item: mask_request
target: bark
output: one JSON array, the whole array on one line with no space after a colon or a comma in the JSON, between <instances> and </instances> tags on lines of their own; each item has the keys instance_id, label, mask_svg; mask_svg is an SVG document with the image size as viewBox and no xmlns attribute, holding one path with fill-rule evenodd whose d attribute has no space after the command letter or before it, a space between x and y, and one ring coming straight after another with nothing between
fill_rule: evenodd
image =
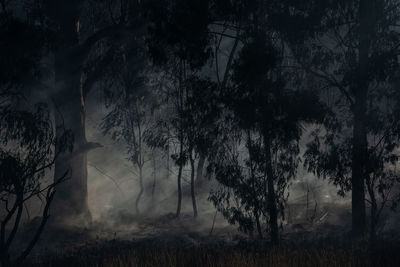
<instances>
[{"instance_id":1,"label":"bark","mask_svg":"<svg viewBox=\"0 0 400 267\"><path fill-rule=\"evenodd\" d=\"M176 217L180 217L182 198L182 190L181 183L183 167L184 164L183 159L183 132L181 128L180 133L180 149L179 153L180 157L179 158L179 168L177 180L178 194L178 201L177 206Z\"/></svg>"},{"instance_id":2,"label":"bark","mask_svg":"<svg viewBox=\"0 0 400 267\"><path fill-rule=\"evenodd\" d=\"M259 238L259 239L263 239L263 236L261 226L259 216L259 214L260 213L256 212L256 222L257 230Z\"/></svg>"},{"instance_id":3,"label":"bark","mask_svg":"<svg viewBox=\"0 0 400 267\"><path fill-rule=\"evenodd\" d=\"M181 180L183 166L181 165L180 164L179 169L177 181L178 191L178 201L177 206L176 217L178 217L180 216L181 208L182 197Z\"/></svg>"},{"instance_id":4,"label":"bark","mask_svg":"<svg viewBox=\"0 0 400 267\"><path fill-rule=\"evenodd\" d=\"M195 186L194 182L195 172L195 166L193 157L191 155L190 159L191 169L191 184L190 182L191 188L191 192L192 204L194 216L194 218L197 218L198 214L196 199L195 192Z\"/></svg>"},{"instance_id":5,"label":"bark","mask_svg":"<svg viewBox=\"0 0 400 267\"><path fill-rule=\"evenodd\" d=\"M152 209L156 208L155 207L155 197L156 181L156 160L154 156L153 159L153 181L151 194L152 196Z\"/></svg>"},{"instance_id":6,"label":"bark","mask_svg":"<svg viewBox=\"0 0 400 267\"><path fill-rule=\"evenodd\" d=\"M49 214L50 206L54 197L55 191L50 187L47 192L46 197L46 203L43 212L41 221L39 226L36 230L33 237L29 243L26 248L17 259L15 265L19 267L22 263L28 256L38 241L50 216Z\"/></svg>"},{"instance_id":7,"label":"bark","mask_svg":"<svg viewBox=\"0 0 400 267\"><path fill-rule=\"evenodd\" d=\"M202 185L204 180L203 179L203 172L205 161L205 156L201 154L200 153L200 157L198 163L196 174L196 179L195 184L196 188L200 188Z\"/></svg>"},{"instance_id":8,"label":"bark","mask_svg":"<svg viewBox=\"0 0 400 267\"><path fill-rule=\"evenodd\" d=\"M80 73L69 73L59 65L73 64L68 59L57 59L56 69L57 77L57 84L65 94L63 96L64 102L60 99L56 100L56 110L55 121L57 126L56 135L62 134L64 128L72 131L74 138L72 153L67 152L62 155L56 160L54 177L55 181L64 175L68 170L68 179L64 182L56 186L57 191L52 208L55 219L59 222L76 220L86 222L91 222L91 217L88 205L87 174L87 152L93 147L88 147L88 143L85 135L85 103L82 94L80 79Z\"/></svg>"},{"instance_id":9,"label":"bark","mask_svg":"<svg viewBox=\"0 0 400 267\"><path fill-rule=\"evenodd\" d=\"M181 212L182 194L182 189L181 185L182 173L184 164L183 155L184 136L182 118L180 118L179 128L179 142L180 146L179 151L179 168L177 180L178 192L178 201L177 206L176 217L179 217ZM182 114L183 106L183 89L182 87L184 75L184 70L183 63L181 60L180 64L179 85L178 91L179 95L179 99L178 110L179 114Z\"/></svg>"},{"instance_id":10,"label":"bark","mask_svg":"<svg viewBox=\"0 0 400 267\"><path fill-rule=\"evenodd\" d=\"M276 195L274 187L274 183L275 179L273 172L272 162L271 147L271 141L268 137L264 137L265 142L266 164L267 181L268 195L268 206L267 206L269 217L269 222L271 242L273 245L277 245L279 242L278 221L278 215Z\"/></svg>"},{"instance_id":11,"label":"bark","mask_svg":"<svg viewBox=\"0 0 400 267\"><path fill-rule=\"evenodd\" d=\"M140 211L139 206L141 198L144 192L143 179L143 166L141 165L139 165L139 182L140 190L135 202L136 212L138 214L140 214Z\"/></svg>"},{"instance_id":12,"label":"bark","mask_svg":"<svg viewBox=\"0 0 400 267\"><path fill-rule=\"evenodd\" d=\"M376 241L377 233L377 225L379 216L377 200L375 195L374 188L374 181L367 174L366 176L366 186L368 194L369 194L371 207L370 208L370 227L369 231L370 235L370 239L372 244Z\"/></svg>"},{"instance_id":13,"label":"bark","mask_svg":"<svg viewBox=\"0 0 400 267\"><path fill-rule=\"evenodd\" d=\"M177 209L176 213L176 217L179 217L181 212L182 195L181 180L182 176L183 164L184 163L180 162L179 167L178 175L177 179L178 197ZM180 155L182 156L183 145L181 141L180 148Z\"/></svg>"},{"instance_id":14,"label":"bark","mask_svg":"<svg viewBox=\"0 0 400 267\"><path fill-rule=\"evenodd\" d=\"M366 109L368 86L368 72L367 67L369 59L369 51L371 43L371 36L370 31L373 30L373 21L371 15L373 11L373 5L372 0L361 0L359 8L360 16L359 45L359 60L358 73L354 89L353 87L354 103L352 108L353 112L352 169L352 233L355 238L362 238L366 231L365 191L364 185L367 155L367 148L366 115Z\"/></svg>"},{"instance_id":15,"label":"bark","mask_svg":"<svg viewBox=\"0 0 400 267\"><path fill-rule=\"evenodd\" d=\"M1 228L0 251L0 261L1 265L6 267L8 266L12 266L12 264L9 253L10 248L13 241L16 235L20 224L23 208L23 198L24 196L22 191L18 191L15 201L11 210L7 211L7 215L2 219L1 224ZM11 230L8 236L6 236L6 228L7 224L11 221L15 214L15 218L12 224Z\"/></svg>"},{"instance_id":16,"label":"bark","mask_svg":"<svg viewBox=\"0 0 400 267\"><path fill-rule=\"evenodd\" d=\"M88 206L87 177L87 151L100 146L92 146L87 142L85 134L85 96L90 89L90 85L83 89L82 72L82 66L92 47L97 41L111 36L125 33L126 29L122 25L106 27L93 34L80 44L79 19L81 1L71 1L55 0L53 1L46 1L45 8L47 14L58 26L57 38L58 46L54 53L55 63L55 88L53 98L56 110L55 119L56 126L61 126L56 128L56 135L61 135L65 129L70 130L74 136L73 153L65 153L56 160L54 177L55 181L68 172L68 179L56 187L57 193L54 198L52 208L53 222L61 223L77 221L79 223L92 221Z\"/></svg>"},{"instance_id":17,"label":"bark","mask_svg":"<svg viewBox=\"0 0 400 267\"><path fill-rule=\"evenodd\" d=\"M74 1L68 3L60 1L49 1L47 4L48 14L57 22L59 29L57 36L60 45L55 53L55 79L56 87L54 99L56 111L55 118L55 122L57 127L56 134L61 135L64 129L71 130L74 137L74 147L72 153L67 152L62 155L56 160L54 178L56 180L61 177L68 171L68 179L64 182L57 185L56 189L57 193L55 197L51 208L54 219L60 223L70 222L76 220L90 222L91 218L88 207L87 196L87 154L88 150L82 148L86 146L85 125L85 104L82 92L82 83L81 79L83 58L79 50L79 30L77 26L79 10L79 1Z\"/></svg>"}]
</instances>

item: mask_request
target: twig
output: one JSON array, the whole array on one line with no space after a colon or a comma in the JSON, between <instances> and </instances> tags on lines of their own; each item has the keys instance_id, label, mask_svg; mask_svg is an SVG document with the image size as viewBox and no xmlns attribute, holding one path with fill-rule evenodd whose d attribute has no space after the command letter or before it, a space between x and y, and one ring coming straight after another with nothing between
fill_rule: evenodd
<instances>
[{"instance_id":1,"label":"twig","mask_svg":"<svg viewBox=\"0 0 400 267\"><path fill-rule=\"evenodd\" d=\"M124 194L124 193L121 189L119 185L114 178L103 171L96 166L89 163L88 164L88 165L94 168L104 176L110 179L115 185L118 190L123 194Z\"/></svg>"},{"instance_id":2,"label":"twig","mask_svg":"<svg viewBox=\"0 0 400 267\"><path fill-rule=\"evenodd\" d=\"M214 229L215 223L216 218L218 210L216 210L215 214L214 214L212 227L209 233L209 236L211 236Z\"/></svg>"}]
</instances>

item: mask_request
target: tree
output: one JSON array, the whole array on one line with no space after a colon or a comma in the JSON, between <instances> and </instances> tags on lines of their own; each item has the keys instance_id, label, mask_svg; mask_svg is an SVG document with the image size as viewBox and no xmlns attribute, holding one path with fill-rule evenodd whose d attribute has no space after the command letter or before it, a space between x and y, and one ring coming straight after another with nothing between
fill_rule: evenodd
<instances>
[{"instance_id":1,"label":"tree","mask_svg":"<svg viewBox=\"0 0 400 267\"><path fill-rule=\"evenodd\" d=\"M168 80L168 97L171 97L171 104L174 110L165 123L172 127L168 129L168 134L173 131L173 136L167 136L168 139L174 138L177 143L178 151L171 156L178 167L177 183L178 193L178 199L176 215L178 218L181 212L182 192L182 187L181 182L183 169L189 159L192 167L191 178L191 188L193 208L195 218L197 215L197 211L194 193L194 171L193 142L189 142L188 128L184 121L189 93L187 79L201 69L207 61L210 55L208 26L209 22L208 3L204 1L195 0L185 1L178 0L174 1L162 1L150 1L148 4L148 10L149 20L151 21L150 34L148 41L149 50L154 63L166 67L162 70L167 73Z\"/></svg>"},{"instance_id":2,"label":"tree","mask_svg":"<svg viewBox=\"0 0 400 267\"><path fill-rule=\"evenodd\" d=\"M53 182L44 185L45 177L54 165L57 158L64 150L71 150L72 136L69 131L58 129L60 135L56 138L47 106L43 103L37 104L33 107L33 98L37 98L32 87L37 86L40 80L47 77L43 74L47 71L41 64L42 57L47 53L51 43L50 32L36 23L34 16L30 13L18 16L13 15L15 10L9 9L9 1L2 1L0 15L0 31L2 36L7 37L1 39L0 44L0 74L0 201L2 205L0 212L1 216L0 237L0 261L3 266L18 266L23 262L37 242L48 220L50 213L49 209L55 193L54 186L65 179L67 172L60 176ZM26 202L36 197L43 201L44 207L39 227L33 233L32 239L27 242L26 246L19 255L13 256L10 252L21 224L22 212Z\"/></svg>"},{"instance_id":3,"label":"tree","mask_svg":"<svg viewBox=\"0 0 400 267\"><path fill-rule=\"evenodd\" d=\"M46 99L41 100L55 106L54 111L57 126L64 125L74 133L74 149L72 153L66 152L57 159L55 170L55 178L62 176L65 171L72 168L72 178L66 182L58 185L58 193L53 204L54 212L61 221L82 218L86 221L90 220L90 214L87 204L87 170L86 153L92 149L99 147L99 144L87 142L85 135L85 98L96 82L98 76L102 74L105 66L112 60L111 54L113 49L108 50L100 56L92 53L99 42L128 32L126 28L127 13L133 14L128 11L134 3L130 1L120 1L116 5L120 5L120 22L111 23L110 16L114 19L114 13L108 15L102 14L101 19L95 18L99 10L94 7L103 5L105 1L76 0L68 2L58 1L38 0L40 1L1 1L1 21L3 33L10 37L2 39L1 43L4 54L4 63L13 67L1 74L12 79L17 79L24 90L29 90L32 96L45 95ZM98 68L89 68L89 59L97 58ZM31 64L42 67L47 66L46 71L37 72L38 68L30 69ZM90 31L88 26L96 20L96 28L101 28L97 31ZM93 16L84 16L89 8ZM17 70L22 71L24 75L18 76ZM103 46L103 48L114 48L111 46ZM40 64L44 62L53 64Z\"/></svg>"},{"instance_id":4,"label":"tree","mask_svg":"<svg viewBox=\"0 0 400 267\"><path fill-rule=\"evenodd\" d=\"M191 173L190 185L191 189L192 204L194 213L194 217L197 217L197 208L195 190L195 174L196 170L195 163L195 158L198 157L197 176L197 180L203 179L202 174L205 159L207 154L211 148L211 139L217 135L218 129L216 123L220 116L220 110L218 106L219 100L219 94L216 83L207 79L203 79L193 76L187 79L185 87L187 91L186 94L187 96L182 116L185 139L187 143L187 152L190 163Z\"/></svg>"},{"instance_id":5,"label":"tree","mask_svg":"<svg viewBox=\"0 0 400 267\"><path fill-rule=\"evenodd\" d=\"M280 26L283 37L287 42L294 60L293 67L300 67L319 80L321 87L335 90L332 110L336 115L336 125L331 127L332 120L327 120L326 127L326 133L322 140L314 142L310 147L314 150L308 154L310 161L310 170L316 170L315 166L320 165L319 170L336 183L342 185L342 191L352 190L352 232L355 237L362 238L366 232L365 186L370 174L368 165L369 151L372 144L370 140L375 134L371 127L372 107L376 108L375 103L382 103L380 99L387 97L385 84L389 84L397 74L398 64L397 60L399 37L398 31L394 28L398 20L398 1L386 1L356 0L354 1L326 1L319 3L286 1L286 9L280 11L293 14L292 19ZM325 151L321 146L321 153L315 153L318 146L324 144L328 147ZM343 152L338 157L330 153ZM280 18L276 17L277 23Z\"/></svg>"},{"instance_id":6,"label":"tree","mask_svg":"<svg viewBox=\"0 0 400 267\"><path fill-rule=\"evenodd\" d=\"M140 73L136 68L143 65L143 46L140 46L135 49L121 49L120 56L120 66L114 73L117 77L110 77L111 81L106 87L105 92L106 107L110 110L103 120L102 127L105 134L110 133L114 139L122 139L126 142L128 158L139 171L138 175L140 190L135 202L136 214L140 213L139 207L141 198L144 192L143 175L145 163L151 160L151 154L148 147L145 142L146 133L152 125L152 115L155 104L154 97L146 85L143 77L144 73Z\"/></svg>"},{"instance_id":7,"label":"tree","mask_svg":"<svg viewBox=\"0 0 400 267\"><path fill-rule=\"evenodd\" d=\"M55 33L54 66L55 79L53 100L57 110L56 115L56 125L63 124L74 133L74 154L66 153L56 161L55 177L61 176L68 168L72 168L71 177L69 181L58 186L58 193L53 206L60 222L64 222L67 217L69 221L78 220L89 222L91 217L87 201L87 153L91 150L100 146L98 144L87 142L85 132L85 99L96 80L95 76L99 75L100 70L93 70L84 73L84 67L89 57L90 52L94 50L95 44L100 41L120 34L121 25L125 25L124 12L127 12L125 0L120 2L124 11L120 15L120 25L114 24L108 20L109 16L104 16L98 21L100 29L94 32L85 31L84 24L84 5L92 1L75 0L70 2L60 1L44 1L43 13L53 27ZM102 69L108 63L103 62L97 66ZM109 64L110 57L106 57Z\"/></svg>"},{"instance_id":8,"label":"tree","mask_svg":"<svg viewBox=\"0 0 400 267\"><path fill-rule=\"evenodd\" d=\"M57 158L64 150L71 150L72 136L70 132L64 130L64 134L56 139L47 108L44 104L38 104L33 111L17 109L10 105L1 106L0 137L1 142L0 155L0 201L4 205L0 213L5 215L1 218L0 241L0 261L3 266L19 266L25 259L31 251L40 237L50 216L50 206L54 198L56 185L64 181L67 176L67 172L54 181L47 184L43 184L45 176L54 165ZM36 197L44 203L40 224L33 234L32 238L18 256L14 257L9 253L20 227L23 208L27 201Z\"/></svg>"},{"instance_id":9,"label":"tree","mask_svg":"<svg viewBox=\"0 0 400 267\"><path fill-rule=\"evenodd\" d=\"M272 244L277 244L279 239L278 232L278 220L280 216L284 216L285 193L289 182L295 176L299 159L299 141L302 134L302 123L316 121L320 119L325 110L313 92L294 87L291 82L283 83L284 79L291 81L290 77L280 67L282 61L280 57L281 53L266 29L255 32L250 30L240 38L245 42L233 66L234 72L231 86L227 88L225 108L234 112L228 125L233 125L235 128L227 128L217 140L229 140L216 151L211 159L211 170L215 175L217 180L223 185L223 189L213 194L211 199L232 224L237 222L242 230L251 231L256 224L259 237L263 237L263 223L267 222ZM226 136L229 132L233 133L233 139Z\"/></svg>"}]
</instances>

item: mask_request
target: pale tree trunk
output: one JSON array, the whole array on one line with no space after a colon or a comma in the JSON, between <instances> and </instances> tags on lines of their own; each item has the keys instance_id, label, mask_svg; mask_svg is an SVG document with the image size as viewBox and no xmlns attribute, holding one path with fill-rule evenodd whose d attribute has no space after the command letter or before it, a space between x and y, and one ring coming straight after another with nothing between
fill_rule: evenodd
<instances>
[{"instance_id":1,"label":"pale tree trunk","mask_svg":"<svg viewBox=\"0 0 400 267\"><path fill-rule=\"evenodd\" d=\"M44 6L47 14L57 25L58 30L56 35L58 46L54 54L55 60L55 86L53 97L56 111L55 120L57 128L56 133L58 137L63 133L64 129L71 130L74 136L73 149L72 153L65 153L57 159L54 179L58 179L68 171L69 180L58 185L52 207L52 221L64 222L68 223L77 219L82 219L86 222L91 222L91 217L88 207L87 176L87 152L101 145L86 141L85 130L85 97L96 79L96 73L103 73L99 71L95 72L94 77L88 77L84 88L82 78L82 67L93 45L101 39L120 34L124 30L122 25L112 25L104 28L94 33L82 42L79 41L80 35L80 23L79 19L81 0L66 1L62 0L46 1ZM82 226L81 220L77 222Z\"/></svg>"},{"instance_id":2,"label":"pale tree trunk","mask_svg":"<svg viewBox=\"0 0 400 267\"><path fill-rule=\"evenodd\" d=\"M58 50L55 54L55 67L56 95L54 98L56 111L55 120L57 128L55 133L58 135L62 134L63 129L61 127L71 131L74 136L73 149L73 153L65 153L57 159L55 166L55 179L62 177L64 173L68 171L68 180L57 185L55 197L52 207L52 213L58 222L69 222L77 219L81 219L86 222L90 222L91 216L88 208L87 189L87 153L91 147L87 144L85 133L85 104L83 96L81 76L82 74L81 66L82 60L76 48L79 44L79 30L78 26L79 2L75 1L68 3L60 1L54 1L53 6L49 7L60 27L58 33L58 37L61 44Z\"/></svg>"},{"instance_id":3,"label":"pale tree trunk","mask_svg":"<svg viewBox=\"0 0 400 267\"><path fill-rule=\"evenodd\" d=\"M59 179L68 171L67 180L57 185L56 189L57 193L52 206L53 213L58 217L59 223L66 220L71 221L83 219L86 222L90 222L91 218L88 206L87 175L87 153L90 149L85 137L84 124L84 107L79 105L79 103L74 102L64 106L58 107L60 114L56 114L56 122L59 126L62 122L68 130L72 130L74 137L74 148L72 153L66 153L58 158L55 165L55 179Z\"/></svg>"}]
</instances>

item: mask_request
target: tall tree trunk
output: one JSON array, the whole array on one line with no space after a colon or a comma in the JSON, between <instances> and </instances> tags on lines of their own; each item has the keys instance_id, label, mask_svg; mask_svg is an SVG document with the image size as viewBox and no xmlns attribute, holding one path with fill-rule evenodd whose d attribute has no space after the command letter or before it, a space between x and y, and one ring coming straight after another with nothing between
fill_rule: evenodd
<instances>
[{"instance_id":1,"label":"tall tree trunk","mask_svg":"<svg viewBox=\"0 0 400 267\"><path fill-rule=\"evenodd\" d=\"M261 225L259 217L259 212L257 211L255 215L256 219L256 223L258 235L259 239L263 239L262 228L261 230Z\"/></svg>"},{"instance_id":2,"label":"tall tree trunk","mask_svg":"<svg viewBox=\"0 0 400 267\"><path fill-rule=\"evenodd\" d=\"M198 214L196 199L195 192L195 186L194 182L195 172L195 168L194 159L192 155L190 155L191 173L191 181L190 186L191 184L191 192L192 204L194 216L194 218L197 218Z\"/></svg>"},{"instance_id":3,"label":"tall tree trunk","mask_svg":"<svg viewBox=\"0 0 400 267\"><path fill-rule=\"evenodd\" d=\"M182 161L183 155L183 141L181 137L180 144L180 151L179 168L177 180L178 196L178 200L176 213L176 217L179 217L181 212L182 194L181 182L183 166L183 159Z\"/></svg>"},{"instance_id":4,"label":"tall tree trunk","mask_svg":"<svg viewBox=\"0 0 400 267\"><path fill-rule=\"evenodd\" d=\"M264 138L265 145L266 161L267 184L268 192L268 203L267 207L269 215L269 219L270 235L272 244L277 245L279 241L278 222L277 223L278 217L277 203L276 196L274 185L275 177L274 177L272 164L271 145L271 141L269 137L265 135Z\"/></svg>"},{"instance_id":5,"label":"tall tree trunk","mask_svg":"<svg viewBox=\"0 0 400 267\"><path fill-rule=\"evenodd\" d=\"M372 14L374 6L372 0L361 0L359 8L360 19L359 38L359 63L356 83L353 89L353 93L355 101L352 108L354 118L353 118L352 175L352 233L355 238L362 238L366 231L365 191L364 184L367 155L367 135L365 122L366 118L366 109L368 86L369 86L368 77L368 72L367 68L369 60L369 51L371 43L371 32L374 24Z\"/></svg>"},{"instance_id":6,"label":"tall tree trunk","mask_svg":"<svg viewBox=\"0 0 400 267\"><path fill-rule=\"evenodd\" d=\"M179 77L178 98L179 96L177 109L180 117L179 126L179 146L180 144L179 153L179 169L177 181L178 191L178 201L177 206L176 217L179 217L181 212L182 196L182 189L181 185L182 173L184 164L185 164L183 159L184 139L183 120L182 116L183 106L183 87L184 71L183 62L181 59L179 69Z\"/></svg>"},{"instance_id":7,"label":"tall tree trunk","mask_svg":"<svg viewBox=\"0 0 400 267\"><path fill-rule=\"evenodd\" d=\"M156 159L153 153L153 181L151 194L152 198L152 209L156 208L155 207L155 197L156 181Z\"/></svg>"},{"instance_id":8,"label":"tall tree trunk","mask_svg":"<svg viewBox=\"0 0 400 267\"><path fill-rule=\"evenodd\" d=\"M57 0L48 2L49 13L58 24L59 28L58 35L59 47L55 54L55 72L56 90L55 101L56 110L55 121L57 126L56 134L60 135L62 130L60 126L72 131L74 138L74 147L72 153L65 153L57 159L55 166L55 179L61 178L63 174L68 171L68 180L56 186L57 193L52 206L52 212L55 216L57 221L62 222L69 222L75 219L82 219L87 222L91 220L91 216L88 208L87 189L87 153L90 148L87 143L85 133L85 104L82 89L81 71L82 59L77 50L79 43L79 1L73 1L66 3L65 1Z\"/></svg>"},{"instance_id":9,"label":"tall tree trunk","mask_svg":"<svg viewBox=\"0 0 400 267\"><path fill-rule=\"evenodd\" d=\"M58 110L55 117L56 125L64 124L65 128L72 131L74 138L74 147L72 153L65 153L56 160L54 178L58 179L68 172L68 179L55 187L57 192L52 207L52 212L56 217L57 222L62 223L76 220L88 223L91 219L91 215L88 206L87 171L87 153L90 148L86 140L84 120L85 118L83 102L76 100L57 108ZM62 129L58 127L57 134L61 134Z\"/></svg>"},{"instance_id":10,"label":"tall tree trunk","mask_svg":"<svg viewBox=\"0 0 400 267\"><path fill-rule=\"evenodd\" d=\"M181 165L179 165L178 178L177 177L178 194L178 200L177 204L176 217L179 217L181 212L182 194L181 183L181 179L183 166Z\"/></svg>"},{"instance_id":11,"label":"tall tree trunk","mask_svg":"<svg viewBox=\"0 0 400 267\"><path fill-rule=\"evenodd\" d=\"M136 209L136 213L139 214L140 212L139 206L141 198L144 192L143 179L143 166L141 164L137 167L139 167L139 182L140 190L137 196L135 204Z\"/></svg>"},{"instance_id":12,"label":"tall tree trunk","mask_svg":"<svg viewBox=\"0 0 400 267\"><path fill-rule=\"evenodd\" d=\"M371 188L370 193L371 204L370 213L371 211L370 218L370 237L371 243L375 243L377 236L377 231L378 213L377 215L378 211L377 202L373 188Z\"/></svg>"}]
</instances>

